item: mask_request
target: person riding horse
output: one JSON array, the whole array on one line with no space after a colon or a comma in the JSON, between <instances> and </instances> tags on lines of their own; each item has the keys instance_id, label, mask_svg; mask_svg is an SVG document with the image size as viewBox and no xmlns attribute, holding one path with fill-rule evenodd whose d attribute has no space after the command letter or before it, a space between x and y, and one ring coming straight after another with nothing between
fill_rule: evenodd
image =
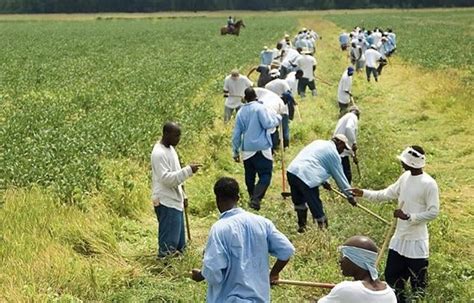
<instances>
[{"instance_id":1,"label":"person riding horse","mask_svg":"<svg viewBox=\"0 0 474 303\"><path fill-rule=\"evenodd\" d=\"M231 33L233 32L234 28L234 21L232 17L233 16L229 16L227 20L227 24L228 32Z\"/></svg>"}]
</instances>

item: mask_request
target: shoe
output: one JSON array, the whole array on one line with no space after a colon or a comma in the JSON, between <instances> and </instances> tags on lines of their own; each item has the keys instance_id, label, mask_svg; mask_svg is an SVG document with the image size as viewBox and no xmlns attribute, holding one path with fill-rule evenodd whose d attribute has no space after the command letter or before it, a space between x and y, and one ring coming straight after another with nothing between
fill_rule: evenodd
<instances>
[{"instance_id":1,"label":"shoe","mask_svg":"<svg viewBox=\"0 0 474 303\"><path fill-rule=\"evenodd\" d=\"M261 210L260 209L260 205L250 202L248 204L249 207L257 211Z\"/></svg>"},{"instance_id":2,"label":"shoe","mask_svg":"<svg viewBox=\"0 0 474 303\"><path fill-rule=\"evenodd\" d=\"M322 222L317 222L319 229L327 229L328 227L328 220L326 219Z\"/></svg>"},{"instance_id":3,"label":"shoe","mask_svg":"<svg viewBox=\"0 0 474 303\"><path fill-rule=\"evenodd\" d=\"M307 218L307 214L308 210L306 209L304 210L296 210L297 214L298 224L298 233L304 233L306 230Z\"/></svg>"}]
</instances>

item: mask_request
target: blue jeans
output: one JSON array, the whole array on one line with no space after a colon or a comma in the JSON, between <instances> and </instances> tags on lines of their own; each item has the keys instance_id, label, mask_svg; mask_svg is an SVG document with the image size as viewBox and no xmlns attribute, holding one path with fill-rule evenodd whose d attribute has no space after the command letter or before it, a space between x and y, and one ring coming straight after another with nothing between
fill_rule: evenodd
<instances>
[{"instance_id":1,"label":"blue jeans","mask_svg":"<svg viewBox=\"0 0 474 303\"><path fill-rule=\"evenodd\" d=\"M163 257L174 253L178 251L183 253L186 245L185 234L185 229L183 216L183 212L176 209L160 205L154 207L158 222L158 239L159 251L158 256Z\"/></svg>"},{"instance_id":2,"label":"blue jeans","mask_svg":"<svg viewBox=\"0 0 474 303\"><path fill-rule=\"evenodd\" d=\"M311 188L307 185L299 178L295 175L287 171L287 179L290 186L292 201L294 205L295 211L301 210L305 210L309 207L312 215L318 222L322 222L326 219L322 203L319 192L319 187Z\"/></svg>"},{"instance_id":3,"label":"blue jeans","mask_svg":"<svg viewBox=\"0 0 474 303\"><path fill-rule=\"evenodd\" d=\"M245 181L246 185L252 204L259 205L264 196L267 189L271 182L273 163L273 161L268 159L264 157L261 151L258 151L255 155L248 159L243 161L244 162L245 176ZM255 184L257 173L259 178L257 185Z\"/></svg>"}]
</instances>

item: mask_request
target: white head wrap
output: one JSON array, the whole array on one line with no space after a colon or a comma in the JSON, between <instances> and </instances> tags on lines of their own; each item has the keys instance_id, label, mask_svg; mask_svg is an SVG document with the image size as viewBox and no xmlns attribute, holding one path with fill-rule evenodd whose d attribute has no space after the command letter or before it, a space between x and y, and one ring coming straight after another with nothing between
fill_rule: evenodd
<instances>
[{"instance_id":1,"label":"white head wrap","mask_svg":"<svg viewBox=\"0 0 474 303\"><path fill-rule=\"evenodd\" d=\"M411 147L407 147L397 158L404 163L409 166L417 169L422 168L426 165L425 164L426 157Z\"/></svg>"},{"instance_id":2,"label":"white head wrap","mask_svg":"<svg viewBox=\"0 0 474 303\"><path fill-rule=\"evenodd\" d=\"M347 258L356 265L361 268L368 271L370 273L371 279L375 281L378 277L378 272L375 265L377 257L377 253L366 249L350 246L340 246L340 250L343 256Z\"/></svg>"}]
</instances>

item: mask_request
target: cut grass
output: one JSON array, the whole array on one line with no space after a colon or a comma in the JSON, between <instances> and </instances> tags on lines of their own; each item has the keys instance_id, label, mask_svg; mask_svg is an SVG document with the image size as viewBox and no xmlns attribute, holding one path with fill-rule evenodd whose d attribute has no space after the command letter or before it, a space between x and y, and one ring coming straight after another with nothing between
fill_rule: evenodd
<instances>
[{"instance_id":1,"label":"cut grass","mask_svg":"<svg viewBox=\"0 0 474 303\"><path fill-rule=\"evenodd\" d=\"M0 301L44 301L191 302L201 302L205 299L206 284L192 282L187 274L191 268L200 266L209 227L218 219L211 187L217 178L224 175L236 177L241 185L242 205L246 205L242 166L231 161L230 134L232 127L217 119L214 124L206 127L201 135L178 147L183 162L200 161L204 168L186 184L190 201L192 240L184 258L156 262L156 220L148 200L148 167L128 160L101 161L105 174L104 183L114 190L95 193L85 197L82 205L63 205L52 193L39 189L10 189L3 195L0 222ZM472 236L473 195L472 121L467 110L473 93L463 88L462 73L454 70L441 73L407 65L396 56L385 70L380 82L368 85L361 75L354 76L354 92L359 98L362 111L359 140L362 180L355 176L355 184L364 187L381 188L394 182L400 174L400 166L394 157L408 144L421 144L429 154L426 171L435 177L440 187L442 208L440 216L430 224L431 243L430 284L427 302L468 302L473 296ZM290 200L281 200L279 159L277 155L272 186L265 199L261 214L271 219L294 243L297 252L280 278L324 282L338 282L344 279L340 274L336 249L346 238L356 234L369 235L380 245L386 227L338 197L333 201L326 192L321 193L330 224L329 230L322 232L311 226L309 231L303 235L296 233L296 219ZM318 84L319 96L300 102L303 123L292 121L292 144L285 156L287 164L307 144L317 138L329 139L337 119L336 88L341 74L348 63L344 54L338 50L337 38L340 28L316 15L300 15L300 26L313 27L324 37L318 43L318 76L331 82L332 86ZM273 287L272 296L274 302L295 302L308 301L327 292L323 290L289 286ZM207 97L218 115L222 114L221 84L227 70L207 83L196 98ZM364 202L366 206L389 219L393 207L389 204L375 204Z\"/></svg>"}]
</instances>

